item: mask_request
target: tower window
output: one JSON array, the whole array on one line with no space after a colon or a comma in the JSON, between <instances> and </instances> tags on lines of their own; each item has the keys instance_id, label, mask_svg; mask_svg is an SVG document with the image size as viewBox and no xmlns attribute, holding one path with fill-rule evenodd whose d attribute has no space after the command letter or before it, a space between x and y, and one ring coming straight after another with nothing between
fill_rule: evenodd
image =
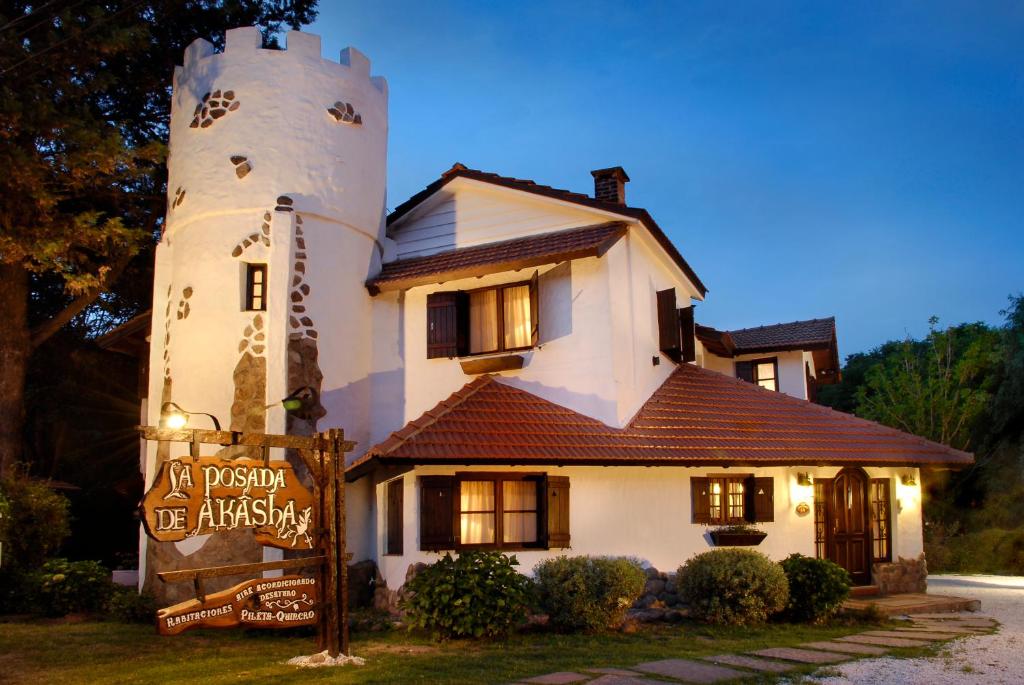
<instances>
[{"instance_id":1,"label":"tower window","mask_svg":"<svg viewBox=\"0 0 1024 685\"><path fill-rule=\"evenodd\" d=\"M247 265L245 309L249 311L266 311L266 293L267 265L251 263Z\"/></svg>"}]
</instances>

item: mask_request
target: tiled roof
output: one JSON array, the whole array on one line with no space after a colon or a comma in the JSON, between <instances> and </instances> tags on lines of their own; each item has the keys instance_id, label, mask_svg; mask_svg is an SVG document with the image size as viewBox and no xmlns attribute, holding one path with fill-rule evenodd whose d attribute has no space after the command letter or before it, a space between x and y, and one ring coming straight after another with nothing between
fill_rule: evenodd
<instances>
[{"instance_id":1,"label":"tiled roof","mask_svg":"<svg viewBox=\"0 0 1024 685\"><path fill-rule=\"evenodd\" d=\"M513 178L469 168L457 162L439 178L398 206L386 219L389 227L421 203L450 182L458 178L466 178L568 202L625 216L642 223L671 258L687 276L702 295L706 294L707 288L651 216L645 209L630 207L613 202L599 200L583 194L539 184L531 180Z\"/></svg>"},{"instance_id":2,"label":"tiled roof","mask_svg":"<svg viewBox=\"0 0 1024 685\"><path fill-rule=\"evenodd\" d=\"M565 230L476 246L466 247L432 255L401 260L385 264L380 274L368 280L366 285L373 292L399 289L436 282L483 275L497 271L517 269L590 256L601 256L628 230L623 222L610 222L598 225Z\"/></svg>"},{"instance_id":3,"label":"tiled roof","mask_svg":"<svg viewBox=\"0 0 1024 685\"><path fill-rule=\"evenodd\" d=\"M349 468L351 478L365 473L374 463L455 464L483 463L502 464L711 465L810 465L821 464L862 465L967 465L974 462L970 454L877 424L688 364L682 364L650 398L627 427L617 429L488 376L479 377L369 451Z\"/></svg>"},{"instance_id":4,"label":"tiled roof","mask_svg":"<svg viewBox=\"0 0 1024 685\"><path fill-rule=\"evenodd\" d=\"M754 352L764 350L793 349L810 349L814 347L826 347L832 343L835 335L835 317L822 318L727 331L735 345L737 352Z\"/></svg>"}]
</instances>

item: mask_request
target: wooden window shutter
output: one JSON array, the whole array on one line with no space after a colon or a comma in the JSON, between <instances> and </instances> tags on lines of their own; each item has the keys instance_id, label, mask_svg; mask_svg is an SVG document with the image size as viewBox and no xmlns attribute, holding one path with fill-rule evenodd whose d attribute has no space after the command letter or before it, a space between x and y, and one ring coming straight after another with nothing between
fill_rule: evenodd
<instances>
[{"instance_id":1,"label":"wooden window shutter","mask_svg":"<svg viewBox=\"0 0 1024 685\"><path fill-rule=\"evenodd\" d=\"M708 478L704 477L690 477L691 488L692 510L692 522L698 524L710 524L710 482Z\"/></svg>"},{"instance_id":2,"label":"wooden window shutter","mask_svg":"<svg viewBox=\"0 0 1024 685\"><path fill-rule=\"evenodd\" d=\"M420 550L427 551L454 549L455 496L456 492L454 476L425 476L420 479L421 484L420 493Z\"/></svg>"},{"instance_id":3,"label":"wooden window shutter","mask_svg":"<svg viewBox=\"0 0 1024 685\"><path fill-rule=\"evenodd\" d=\"M681 342L681 357L683 362L691 362L696 360L696 350L694 308L691 306L678 309L678 314Z\"/></svg>"},{"instance_id":4,"label":"wooden window shutter","mask_svg":"<svg viewBox=\"0 0 1024 685\"><path fill-rule=\"evenodd\" d=\"M387 483L386 493L387 497L386 508L386 554L403 555L403 528L404 478L398 478Z\"/></svg>"},{"instance_id":5,"label":"wooden window shutter","mask_svg":"<svg viewBox=\"0 0 1024 685\"><path fill-rule=\"evenodd\" d=\"M679 317L676 305L675 288L671 288L657 292L657 305L659 336L659 349L673 360L679 362L681 358Z\"/></svg>"},{"instance_id":6,"label":"wooden window shutter","mask_svg":"<svg viewBox=\"0 0 1024 685\"><path fill-rule=\"evenodd\" d=\"M753 366L751 362L747 361L737 361L735 364L736 378L752 383L754 382L753 373Z\"/></svg>"},{"instance_id":7,"label":"wooden window shutter","mask_svg":"<svg viewBox=\"0 0 1024 685\"><path fill-rule=\"evenodd\" d=\"M753 482L752 492L753 514L751 520L755 522L774 522L774 477L758 477L749 479Z\"/></svg>"},{"instance_id":8,"label":"wooden window shutter","mask_svg":"<svg viewBox=\"0 0 1024 685\"><path fill-rule=\"evenodd\" d=\"M468 353L468 309L468 295L460 291L434 293L427 296L427 358L448 358L462 355Z\"/></svg>"},{"instance_id":9,"label":"wooden window shutter","mask_svg":"<svg viewBox=\"0 0 1024 685\"><path fill-rule=\"evenodd\" d=\"M556 476L545 476L543 484L543 500L542 533L541 537L544 548L550 549L570 547L570 483L568 477Z\"/></svg>"},{"instance_id":10,"label":"wooden window shutter","mask_svg":"<svg viewBox=\"0 0 1024 685\"><path fill-rule=\"evenodd\" d=\"M539 338L539 272L535 271L530 280L529 287L531 330L531 346L537 346Z\"/></svg>"}]
</instances>

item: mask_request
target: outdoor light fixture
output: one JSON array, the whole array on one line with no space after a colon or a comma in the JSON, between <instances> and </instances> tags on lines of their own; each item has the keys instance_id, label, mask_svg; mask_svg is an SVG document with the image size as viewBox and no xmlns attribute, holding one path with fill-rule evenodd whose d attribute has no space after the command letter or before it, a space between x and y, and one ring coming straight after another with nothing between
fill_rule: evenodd
<instances>
[{"instance_id":1,"label":"outdoor light fixture","mask_svg":"<svg viewBox=\"0 0 1024 685\"><path fill-rule=\"evenodd\" d=\"M314 401L317 392L310 386L302 386L291 393L280 402L286 411L292 412L300 410L309 402Z\"/></svg>"},{"instance_id":2,"label":"outdoor light fixture","mask_svg":"<svg viewBox=\"0 0 1024 685\"><path fill-rule=\"evenodd\" d=\"M905 474L901 476L901 483L905 486L915 486L917 485L915 477L911 474Z\"/></svg>"},{"instance_id":3,"label":"outdoor light fixture","mask_svg":"<svg viewBox=\"0 0 1024 685\"><path fill-rule=\"evenodd\" d=\"M166 427L175 430L184 428L188 423L191 413L187 412L174 402L165 402L161 408L161 413L163 417L163 422ZM204 412L190 412L193 413L209 417L213 422L215 430L220 431L222 430L219 420L212 414Z\"/></svg>"},{"instance_id":4,"label":"outdoor light fixture","mask_svg":"<svg viewBox=\"0 0 1024 685\"><path fill-rule=\"evenodd\" d=\"M812 486L813 482L811 477L810 477L809 473L806 472L802 473L797 473L797 481L800 486L808 487Z\"/></svg>"}]
</instances>

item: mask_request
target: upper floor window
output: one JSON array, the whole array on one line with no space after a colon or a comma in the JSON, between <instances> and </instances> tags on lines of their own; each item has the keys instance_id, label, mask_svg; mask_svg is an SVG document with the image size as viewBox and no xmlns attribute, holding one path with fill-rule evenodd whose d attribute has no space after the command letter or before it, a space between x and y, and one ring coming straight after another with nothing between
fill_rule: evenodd
<instances>
[{"instance_id":1,"label":"upper floor window","mask_svg":"<svg viewBox=\"0 0 1024 685\"><path fill-rule=\"evenodd\" d=\"M736 377L759 385L767 390L779 391L777 358L770 358L748 361L739 361L735 362Z\"/></svg>"},{"instance_id":2,"label":"upper floor window","mask_svg":"<svg viewBox=\"0 0 1024 685\"><path fill-rule=\"evenodd\" d=\"M427 358L462 356L529 349L537 344L539 329L539 315L538 277L535 273L532 280L469 291L438 292L427 296Z\"/></svg>"},{"instance_id":3,"label":"upper floor window","mask_svg":"<svg viewBox=\"0 0 1024 685\"><path fill-rule=\"evenodd\" d=\"M247 263L246 284L245 309L249 311L266 311L266 296L267 264Z\"/></svg>"}]
</instances>

